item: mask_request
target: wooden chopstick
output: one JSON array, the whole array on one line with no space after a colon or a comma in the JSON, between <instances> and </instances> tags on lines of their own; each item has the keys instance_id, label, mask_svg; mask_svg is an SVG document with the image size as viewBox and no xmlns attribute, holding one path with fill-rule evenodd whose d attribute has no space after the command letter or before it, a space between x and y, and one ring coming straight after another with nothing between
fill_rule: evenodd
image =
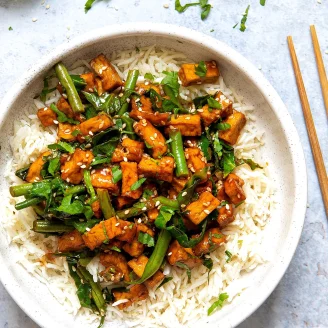
<instances>
[{"instance_id":1,"label":"wooden chopstick","mask_svg":"<svg viewBox=\"0 0 328 328\"><path fill-rule=\"evenodd\" d=\"M323 61L319 43L315 27L316 26L312 25L311 24L310 29L312 40L315 56L318 70L321 86L323 96L326 110L326 114L328 115L328 82L325 69L324 63Z\"/></svg>"},{"instance_id":2,"label":"wooden chopstick","mask_svg":"<svg viewBox=\"0 0 328 328\"><path fill-rule=\"evenodd\" d=\"M309 138L313 155L319 182L327 217L328 215L328 180L324 162L319 143L310 107L302 77L298 61L293 42L292 37L288 35L287 39L296 80L303 111L304 116Z\"/></svg>"}]
</instances>

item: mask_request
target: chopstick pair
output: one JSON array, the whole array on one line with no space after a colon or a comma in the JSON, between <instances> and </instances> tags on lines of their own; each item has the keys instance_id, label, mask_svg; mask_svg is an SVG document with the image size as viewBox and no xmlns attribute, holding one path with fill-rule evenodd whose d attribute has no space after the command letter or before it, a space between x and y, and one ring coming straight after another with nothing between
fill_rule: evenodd
<instances>
[{"instance_id":1,"label":"chopstick pair","mask_svg":"<svg viewBox=\"0 0 328 328\"><path fill-rule=\"evenodd\" d=\"M328 215L328 180L325 166L313 119L310 106L307 95L302 76L292 38L290 35L287 39L296 80L304 116L315 164L320 186L324 204L327 217ZM313 45L318 69L321 85L325 105L327 114L328 116L328 82L323 61L317 36L315 26L310 26Z\"/></svg>"}]
</instances>

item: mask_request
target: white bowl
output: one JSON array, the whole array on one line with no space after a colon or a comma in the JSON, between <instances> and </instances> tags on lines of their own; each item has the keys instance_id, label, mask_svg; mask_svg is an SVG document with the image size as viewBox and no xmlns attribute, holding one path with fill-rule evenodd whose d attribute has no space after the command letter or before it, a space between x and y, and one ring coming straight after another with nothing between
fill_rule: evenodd
<instances>
[{"instance_id":1,"label":"white bowl","mask_svg":"<svg viewBox=\"0 0 328 328\"><path fill-rule=\"evenodd\" d=\"M305 215L307 195L307 181L305 161L299 137L287 109L274 89L258 70L242 56L226 45L212 38L195 31L182 27L163 24L139 23L106 27L93 31L59 47L40 60L36 58L34 67L24 74L5 96L1 105L0 120L1 125L0 136L1 143L0 182L2 192L8 188L3 176L4 169L10 153L7 137L13 133L13 122L32 99L42 88L43 77L55 63L62 60L69 65L81 58L90 58L102 52L107 53L119 50L155 44L159 46L171 48L184 53L193 60L216 59L226 83L244 97L246 102L255 105L258 126L265 131L264 157L269 164L272 175L278 187L277 198L278 203L270 221L265 230L266 234L265 242L262 246L271 256L271 261L257 268L246 276L251 285L239 297L212 316L203 318L201 324L207 327L234 327L255 311L266 299L274 289L287 269L299 241ZM43 327L66 328L87 326L83 321L77 320L64 312L62 307L49 292L46 286L34 279L28 272L15 262L19 254L16 248L8 245L5 232L1 230L0 239L0 278L5 287L20 307L36 322ZM117 326L114 321L111 326Z\"/></svg>"}]
</instances>

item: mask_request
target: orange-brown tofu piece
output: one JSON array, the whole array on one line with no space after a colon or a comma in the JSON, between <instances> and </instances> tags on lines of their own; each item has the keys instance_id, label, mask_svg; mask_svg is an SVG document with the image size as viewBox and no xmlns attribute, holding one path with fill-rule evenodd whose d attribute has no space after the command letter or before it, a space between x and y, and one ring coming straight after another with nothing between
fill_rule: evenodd
<instances>
[{"instance_id":1,"label":"orange-brown tofu piece","mask_svg":"<svg viewBox=\"0 0 328 328\"><path fill-rule=\"evenodd\" d=\"M131 103L131 110L133 111L137 111L152 112L152 104L150 98L145 97L147 96L142 95L140 98L134 97L136 98L132 98Z\"/></svg>"},{"instance_id":2,"label":"orange-brown tofu piece","mask_svg":"<svg viewBox=\"0 0 328 328\"><path fill-rule=\"evenodd\" d=\"M218 188L217 197L220 202L224 201L228 201L228 197L226 193L225 192L225 191L222 181L218 184Z\"/></svg>"},{"instance_id":3,"label":"orange-brown tofu piece","mask_svg":"<svg viewBox=\"0 0 328 328\"><path fill-rule=\"evenodd\" d=\"M199 148L186 148L185 151L185 155L187 162L188 167L192 172L196 172L206 167L206 160L203 154Z\"/></svg>"},{"instance_id":4,"label":"orange-brown tofu piece","mask_svg":"<svg viewBox=\"0 0 328 328\"><path fill-rule=\"evenodd\" d=\"M165 129L165 133L169 134L171 128L172 130L176 129L180 130L182 136L200 136L202 132L200 115L196 114L195 115L187 114L185 115L180 115L177 117L171 116L171 119L167 125Z\"/></svg>"},{"instance_id":5,"label":"orange-brown tofu piece","mask_svg":"<svg viewBox=\"0 0 328 328\"><path fill-rule=\"evenodd\" d=\"M50 151L45 151L47 152L44 152L37 158L35 162L33 162L29 168L26 178L26 181L29 182L35 182L40 181L42 180L41 171L45 162L43 158L52 154L51 153Z\"/></svg>"},{"instance_id":6,"label":"orange-brown tofu piece","mask_svg":"<svg viewBox=\"0 0 328 328\"><path fill-rule=\"evenodd\" d=\"M148 210L147 213L148 220L151 222L154 222L158 216L159 214L159 210L156 208L155 208Z\"/></svg>"},{"instance_id":7,"label":"orange-brown tofu piece","mask_svg":"<svg viewBox=\"0 0 328 328\"><path fill-rule=\"evenodd\" d=\"M59 123L58 126L58 130L57 134L59 138L69 142L75 141L76 139L76 137L72 135L73 132L76 128L76 126L68 123Z\"/></svg>"},{"instance_id":8,"label":"orange-brown tofu piece","mask_svg":"<svg viewBox=\"0 0 328 328\"><path fill-rule=\"evenodd\" d=\"M220 230L217 228L211 228L205 232L204 237L193 249L194 254L197 256L203 256L201 255L207 254L215 250L216 249L222 244L226 242L226 236L222 234ZM195 238L199 237L199 235L194 235L196 236L192 236Z\"/></svg>"},{"instance_id":9,"label":"orange-brown tofu piece","mask_svg":"<svg viewBox=\"0 0 328 328\"><path fill-rule=\"evenodd\" d=\"M148 121L152 124L158 126L162 126L167 125L169 121L170 115L169 113L152 112L148 112L136 110L132 110L129 114L131 118L135 119L136 120L142 120L144 119Z\"/></svg>"},{"instance_id":10,"label":"orange-brown tofu piece","mask_svg":"<svg viewBox=\"0 0 328 328\"><path fill-rule=\"evenodd\" d=\"M132 205L135 201L134 199L127 197L122 196L118 196L114 201L115 204L117 209L123 209L124 207Z\"/></svg>"},{"instance_id":11,"label":"orange-brown tofu piece","mask_svg":"<svg viewBox=\"0 0 328 328\"><path fill-rule=\"evenodd\" d=\"M42 108L37 111L37 115L43 126L47 127L56 124L53 122L57 120L57 116L56 113L49 108L45 107L47 108Z\"/></svg>"},{"instance_id":12,"label":"orange-brown tofu piece","mask_svg":"<svg viewBox=\"0 0 328 328\"><path fill-rule=\"evenodd\" d=\"M239 177L236 174L230 173L224 182L224 186L225 192L228 196L233 204L237 204L245 200L246 196L242 188L243 184L244 186L244 180Z\"/></svg>"},{"instance_id":13,"label":"orange-brown tofu piece","mask_svg":"<svg viewBox=\"0 0 328 328\"><path fill-rule=\"evenodd\" d=\"M115 149L111 161L112 163L116 163L124 161L124 156L128 161L135 162L139 163L141 159L144 151L144 143L142 142L136 141L129 138L124 138L121 145Z\"/></svg>"},{"instance_id":14,"label":"orange-brown tofu piece","mask_svg":"<svg viewBox=\"0 0 328 328\"><path fill-rule=\"evenodd\" d=\"M96 77L95 80L96 87L98 95L101 96L104 92L102 81L99 77Z\"/></svg>"},{"instance_id":15,"label":"orange-brown tofu piece","mask_svg":"<svg viewBox=\"0 0 328 328\"><path fill-rule=\"evenodd\" d=\"M120 164L122 172L122 188L121 195L127 197L134 198L132 199L137 199L141 197L142 193L142 189L140 186L139 188L135 190L131 190L132 185L138 181L138 168L137 163L133 162L121 162Z\"/></svg>"},{"instance_id":16,"label":"orange-brown tofu piece","mask_svg":"<svg viewBox=\"0 0 328 328\"><path fill-rule=\"evenodd\" d=\"M93 69L101 79L102 83L103 90L106 91L110 91L115 89L123 85L123 83L119 75L116 70L107 59L103 54L100 54L90 62L90 64Z\"/></svg>"},{"instance_id":17,"label":"orange-brown tofu piece","mask_svg":"<svg viewBox=\"0 0 328 328\"><path fill-rule=\"evenodd\" d=\"M151 89L152 89L158 93L160 95L162 94L162 90L160 85L159 84L155 84L149 83L148 84L144 83L138 83L136 88L136 92L137 92L141 95L143 95Z\"/></svg>"},{"instance_id":18,"label":"orange-brown tofu piece","mask_svg":"<svg viewBox=\"0 0 328 328\"><path fill-rule=\"evenodd\" d=\"M88 232L83 235L83 239L87 247L92 250L102 245L102 243L107 242L116 237L123 235L123 231L128 229L123 229L127 225L125 221L115 218L117 217L113 217L97 224ZM128 224L132 224L129 221Z\"/></svg>"},{"instance_id":19,"label":"orange-brown tofu piece","mask_svg":"<svg viewBox=\"0 0 328 328\"><path fill-rule=\"evenodd\" d=\"M217 221L221 229L225 228L227 225L234 221L235 218L233 214L233 208L232 204L227 204L221 208L220 207L218 216Z\"/></svg>"},{"instance_id":20,"label":"orange-brown tofu piece","mask_svg":"<svg viewBox=\"0 0 328 328\"><path fill-rule=\"evenodd\" d=\"M119 194L119 187L117 183L116 184L114 183L112 177L113 179L111 168L109 167L102 167L104 168L95 169L91 171L91 182L94 187L99 188L107 189L110 193L115 195Z\"/></svg>"},{"instance_id":21,"label":"orange-brown tofu piece","mask_svg":"<svg viewBox=\"0 0 328 328\"><path fill-rule=\"evenodd\" d=\"M114 270L109 270L105 272L103 272L103 274L105 273L108 281L113 280L107 278L111 278L111 276L118 276L125 281L130 281L129 274L130 271L125 257L121 253L114 251L108 251L110 252L102 253L100 255L100 263L107 268L111 268Z\"/></svg>"},{"instance_id":22,"label":"orange-brown tofu piece","mask_svg":"<svg viewBox=\"0 0 328 328\"><path fill-rule=\"evenodd\" d=\"M233 102L228 98L220 91L216 93L215 98L221 105L220 114L221 118L224 118L232 114L233 112Z\"/></svg>"},{"instance_id":23,"label":"orange-brown tofu piece","mask_svg":"<svg viewBox=\"0 0 328 328\"><path fill-rule=\"evenodd\" d=\"M188 86L198 84L208 83L212 83L216 82L220 75L219 70L217 66L217 64L214 60L212 61L206 61L205 63L207 70L206 75L203 77L198 76L196 73L196 68L198 65L198 63L182 64L178 74L183 86Z\"/></svg>"},{"instance_id":24,"label":"orange-brown tofu piece","mask_svg":"<svg viewBox=\"0 0 328 328\"><path fill-rule=\"evenodd\" d=\"M102 215L102 211L100 206L100 202L97 200L98 201L94 201L91 205L91 207L95 217L99 219Z\"/></svg>"},{"instance_id":25,"label":"orange-brown tofu piece","mask_svg":"<svg viewBox=\"0 0 328 328\"><path fill-rule=\"evenodd\" d=\"M198 224L202 222L220 203L218 199L213 196L210 192L206 191L200 195L200 196L198 200L191 203L186 207L187 214L186 215L194 224Z\"/></svg>"},{"instance_id":26,"label":"orange-brown tofu piece","mask_svg":"<svg viewBox=\"0 0 328 328\"><path fill-rule=\"evenodd\" d=\"M141 277L143 273L149 259L144 255L142 255L138 257L138 258L130 260L128 263L129 266L134 272L138 277ZM164 278L165 277L163 273L159 270L152 276L152 277L145 281L145 285L149 288L153 288L157 286Z\"/></svg>"},{"instance_id":27,"label":"orange-brown tofu piece","mask_svg":"<svg viewBox=\"0 0 328 328\"><path fill-rule=\"evenodd\" d=\"M66 252L70 252L79 251L85 248L85 244L83 240L82 236L78 230L74 230L72 231L64 234L58 238L58 251L61 252L65 253Z\"/></svg>"},{"instance_id":28,"label":"orange-brown tofu piece","mask_svg":"<svg viewBox=\"0 0 328 328\"><path fill-rule=\"evenodd\" d=\"M86 82L86 86L84 87L84 91L91 93L94 92L95 84L95 77L94 73L90 72L87 73L83 74L80 75L80 77Z\"/></svg>"},{"instance_id":29,"label":"orange-brown tofu piece","mask_svg":"<svg viewBox=\"0 0 328 328\"><path fill-rule=\"evenodd\" d=\"M184 143L184 147L190 148L197 147L198 147L198 142L199 138L195 137L185 137L183 141Z\"/></svg>"},{"instance_id":30,"label":"orange-brown tofu piece","mask_svg":"<svg viewBox=\"0 0 328 328\"><path fill-rule=\"evenodd\" d=\"M99 132L103 131L112 126L113 126L113 123L109 116L105 114L100 114L87 120L77 126L76 128L80 130L80 131L84 136L88 135L92 135L98 132Z\"/></svg>"},{"instance_id":31,"label":"orange-brown tofu piece","mask_svg":"<svg viewBox=\"0 0 328 328\"><path fill-rule=\"evenodd\" d=\"M127 243L123 245L123 250L131 256L133 257L137 257L141 255L144 252L145 246L137 240L139 239L135 237L131 243Z\"/></svg>"},{"instance_id":32,"label":"orange-brown tofu piece","mask_svg":"<svg viewBox=\"0 0 328 328\"><path fill-rule=\"evenodd\" d=\"M121 300L128 300L127 302L119 304L117 307L121 310L122 310L130 306L135 302L136 302L147 299L149 294L148 290L144 284L139 284L141 285L133 285L127 292L115 290L114 288L113 293L113 294L115 302Z\"/></svg>"},{"instance_id":33,"label":"orange-brown tofu piece","mask_svg":"<svg viewBox=\"0 0 328 328\"><path fill-rule=\"evenodd\" d=\"M58 110L59 110L64 113L67 117L72 118L73 118L74 114L74 113L71 107L66 99L62 96L58 101L56 105L57 105Z\"/></svg>"},{"instance_id":34,"label":"orange-brown tofu piece","mask_svg":"<svg viewBox=\"0 0 328 328\"><path fill-rule=\"evenodd\" d=\"M149 177L169 182L171 182L173 177L174 165L174 159L171 157L162 157L161 159L155 160L149 157L144 156L138 165L138 171L139 175L142 175L146 177Z\"/></svg>"},{"instance_id":35,"label":"orange-brown tofu piece","mask_svg":"<svg viewBox=\"0 0 328 328\"><path fill-rule=\"evenodd\" d=\"M172 180L172 185L174 189L178 192L180 192L184 187L189 179L190 178L178 178L174 176Z\"/></svg>"},{"instance_id":36,"label":"orange-brown tofu piece","mask_svg":"<svg viewBox=\"0 0 328 328\"><path fill-rule=\"evenodd\" d=\"M152 146L152 155L155 159L156 158L160 157L167 152L168 148L166 144L165 143L165 139L160 131L155 128L150 122L144 119L140 121L135 123L134 124L133 126L135 131L151 148Z\"/></svg>"},{"instance_id":37,"label":"orange-brown tofu piece","mask_svg":"<svg viewBox=\"0 0 328 328\"><path fill-rule=\"evenodd\" d=\"M222 131L219 132L219 137L231 145L234 145L237 141L239 137L241 131L245 125L246 123L246 119L244 114L235 110L234 110L232 115L229 116L222 122L230 124L230 128L226 130Z\"/></svg>"},{"instance_id":38,"label":"orange-brown tofu piece","mask_svg":"<svg viewBox=\"0 0 328 328\"><path fill-rule=\"evenodd\" d=\"M129 243L133 241L137 233L137 225L133 223L128 221L120 220L119 222L122 229L122 234L116 237L119 241L128 242L130 242Z\"/></svg>"},{"instance_id":39,"label":"orange-brown tofu piece","mask_svg":"<svg viewBox=\"0 0 328 328\"><path fill-rule=\"evenodd\" d=\"M180 262L186 264L190 269L201 264L202 260L196 257L195 256L191 248L184 248L179 244L177 240L174 240L170 245L167 252L167 258L170 265L176 265L177 262Z\"/></svg>"},{"instance_id":40,"label":"orange-brown tofu piece","mask_svg":"<svg viewBox=\"0 0 328 328\"><path fill-rule=\"evenodd\" d=\"M88 169L94 157L91 151L87 150L86 151L76 148L74 154L68 157L65 163L61 165L61 178L73 184L78 184L82 182L83 176L83 170Z\"/></svg>"}]
</instances>

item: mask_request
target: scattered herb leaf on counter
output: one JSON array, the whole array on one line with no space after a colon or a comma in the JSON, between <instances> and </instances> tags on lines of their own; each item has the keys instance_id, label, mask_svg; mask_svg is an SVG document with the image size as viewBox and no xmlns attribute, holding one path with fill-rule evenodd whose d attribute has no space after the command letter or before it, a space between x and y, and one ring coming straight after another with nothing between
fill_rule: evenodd
<instances>
[{"instance_id":1,"label":"scattered herb leaf on counter","mask_svg":"<svg viewBox=\"0 0 328 328\"><path fill-rule=\"evenodd\" d=\"M10 31L14 30L13 29L11 26L7 29Z\"/></svg>"},{"instance_id":2,"label":"scattered herb leaf on counter","mask_svg":"<svg viewBox=\"0 0 328 328\"><path fill-rule=\"evenodd\" d=\"M266 0L260 0L260 4L263 6L265 6Z\"/></svg>"},{"instance_id":3,"label":"scattered herb leaf on counter","mask_svg":"<svg viewBox=\"0 0 328 328\"><path fill-rule=\"evenodd\" d=\"M91 8L93 4L96 0L87 0L87 2L85 4L85 13L87 13Z\"/></svg>"},{"instance_id":4,"label":"scattered herb leaf on counter","mask_svg":"<svg viewBox=\"0 0 328 328\"><path fill-rule=\"evenodd\" d=\"M248 7L246 9L245 13L244 13L242 18L241 20L240 27L240 31L244 32L246 29L246 22L248 17L248 13L250 8L250 5L248 5Z\"/></svg>"},{"instance_id":5,"label":"scattered herb leaf on counter","mask_svg":"<svg viewBox=\"0 0 328 328\"><path fill-rule=\"evenodd\" d=\"M210 308L209 308L207 313L209 317L217 308L221 308L222 307L225 300L229 298L229 295L226 293L221 293L218 298L218 300L214 302Z\"/></svg>"},{"instance_id":6,"label":"scattered herb leaf on counter","mask_svg":"<svg viewBox=\"0 0 328 328\"><path fill-rule=\"evenodd\" d=\"M208 0L200 0L199 2L189 3L182 5L181 4L180 0L176 0L175 3L175 10L179 12L180 13L184 12L188 8L192 6L200 6L201 10L201 19L204 20L208 17L209 14L212 7L211 4L208 4Z\"/></svg>"}]
</instances>

